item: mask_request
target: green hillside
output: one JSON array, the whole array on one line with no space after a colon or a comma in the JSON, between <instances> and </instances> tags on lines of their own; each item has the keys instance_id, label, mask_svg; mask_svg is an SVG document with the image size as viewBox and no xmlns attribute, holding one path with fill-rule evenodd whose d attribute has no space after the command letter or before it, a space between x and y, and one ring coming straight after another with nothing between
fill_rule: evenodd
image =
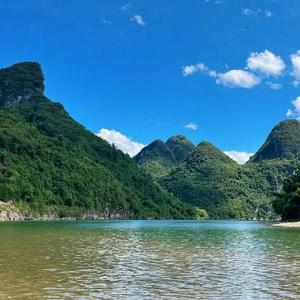
<instances>
[{"instance_id":1,"label":"green hillside","mask_svg":"<svg viewBox=\"0 0 300 300\"><path fill-rule=\"evenodd\" d=\"M165 143L160 140L156 140L145 147L134 157L135 162L143 168L147 173L152 175L156 179L160 178L168 174L171 168L175 166L187 157L195 148L195 147L189 140L184 137L179 135L172 137Z\"/></svg>"},{"instance_id":2,"label":"green hillside","mask_svg":"<svg viewBox=\"0 0 300 300\"><path fill-rule=\"evenodd\" d=\"M275 193L280 191L284 178L293 172L300 163L296 161L284 160L271 160L258 163L249 163L243 166L239 165L209 143L204 142L199 144L197 148L182 164L171 170L171 172L160 180L161 185L180 199L184 201L206 210L211 218L216 219L253 219L270 218L273 216L271 202L274 197Z\"/></svg>"},{"instance_id":3,"label":"green hillside","mask_svg":"<svg viewBox=\"0 0 300 300\"><path fill-rule=\"evenodd\" d=\"M207 210L211 218L222 219L234 218L239 219L252 219L271 218L274 214L272 203L276 194L281 191L284 179L295 172L300 165L299 157L300 149L300 127L299 122L292 120L286 120L275 127L260 150L256 153L250 161L244 165L239 165L211 144L203 142L182 161L176 161L175 165L164 169L160 172L161 176L156 176L161 185L180 199L197 207ZM158 157L152 157L152 165L157 162ZM151 169L146 170L151 173Z\"/></svg>"},{"instance_id":4,"label":"green hillside","mask_svg":"<svg viewBox=\"0 0 300 300\"><path fill-rule=\"evenodd\" d=\"M276 198L273 202L273 206L276 212L281 216L283 220L300 220L300 170L294 175L289 177L284 181L283 190Z\"/></svg>"},{"instance_id":5,"label":"green hillside","mask_svg":"<svg viewBox=\"0 0 300 300\"><path fill-rule=\"evenodd\" d=\"M194 216L194 210L188 205L184 204L166 192L145 173L127 156L87 130L70 117L61 104L52 102L44 96L43 75L40 66L36 63L20 63L9 68L0 70L0 201L14 201L28 203L32 209L41 211L50 206L56 208L64 214L72 214L87 211L96 212L106 216L116 216L140 218L185 218Z\"/></svg>"},{"instance_id":6,"label":"green hillside","mask_svg":"<svg viewBox=\"0 0 300 300\"><path fill-rule=\"evenodd\" d=\"M177 163L179 163L185 159L188 155L196 149L195 145L189 140L185 137L181 135L177 135L170 138L166 141L166 145L170 150L173 154L175 158Z\"/></svg>"},{"instance_id":7,"label":"green hillside","mask_svg":"<svg viewBox=\"0 0 300 300\"><path fill-rule=\"evenodd\" d=\"M277 159L300 159L300 123L296 120L285 120L274 127L270 134L263 145L251 159L252 162L256 162L264 160Z\"/></svg>"}]
</instances>

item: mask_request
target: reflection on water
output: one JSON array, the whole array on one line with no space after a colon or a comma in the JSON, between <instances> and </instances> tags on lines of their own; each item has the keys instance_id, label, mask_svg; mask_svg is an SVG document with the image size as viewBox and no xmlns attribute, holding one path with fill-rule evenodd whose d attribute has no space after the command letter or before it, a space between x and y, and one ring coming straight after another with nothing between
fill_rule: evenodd
<instances>
[{"instance_id":1,"label":"reflection on water","mask_svg":"<svg viewBox=\"0 0 300 300\"><path fill-rule=\"evenodd\" d=\"M0 298L23 299L98 299L264 299L300 299L300 230L276 228L261 223L251 222L209 222L187 221L103 221L99 222L38 222L0 223Z\"/></svg>"}]
</instances>

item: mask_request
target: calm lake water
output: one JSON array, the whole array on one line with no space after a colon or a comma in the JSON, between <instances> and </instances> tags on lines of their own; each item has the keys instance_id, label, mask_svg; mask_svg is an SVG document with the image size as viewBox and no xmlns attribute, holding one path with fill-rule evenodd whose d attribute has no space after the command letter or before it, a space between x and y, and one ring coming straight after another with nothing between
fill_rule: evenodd
<instances>
[{"instance_id":1,"label":"calm lake water","mask_svg":"<svg viewBox=\"0 0 300 300\"><path fill-rule=\"evenodd\" d=\"M251 222L219 221L107 221L79 222L30 222L0 223L0 299L178 299L300 299L300 229L291 229L275 228L263 223Z\"/></svg>"}]
</instances>

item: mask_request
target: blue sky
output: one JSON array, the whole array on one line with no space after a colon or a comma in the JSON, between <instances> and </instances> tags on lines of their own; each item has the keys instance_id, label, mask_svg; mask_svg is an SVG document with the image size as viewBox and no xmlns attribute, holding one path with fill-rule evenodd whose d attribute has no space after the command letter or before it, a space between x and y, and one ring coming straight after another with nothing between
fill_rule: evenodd
<instances>
[{"instance_id":1,"label":"blue sky","mask_svg":"<svg viewBox=\"0 0 300 300\"><path fill-rule=\"evenodd\" d=\"M183 134L196 143L206 140L225 150L255 152L262 143L274 125L285 119L289 109L289 117L299 117L300 101L295 101L300 94L298 83L300 79L300 46L299 34L300 24L300 0L277 1L273 0L184 0L112 1L87 0L0 0L0 38L1 42L0 67L6 67L19 61L37 61L41 63L46 77L46 94L50 99L61 102L73 117L93 132L103 129L116 130L104 132L108 138L123 138L118 132L142 144L146 144L157 138L164 139L176 134Z\"/></svg>"}]
</instances>

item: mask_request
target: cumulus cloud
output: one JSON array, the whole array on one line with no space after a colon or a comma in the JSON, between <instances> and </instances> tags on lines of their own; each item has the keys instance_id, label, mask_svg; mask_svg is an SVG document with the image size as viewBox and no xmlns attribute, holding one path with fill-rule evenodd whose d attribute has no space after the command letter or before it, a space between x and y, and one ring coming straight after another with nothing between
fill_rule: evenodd
<instances>
[{"instance_id":1,"label":"cumulus cloud","mask_svg":"<svg viewBox=\"0 0 300 300\"><path fill-rule=\"evenodd\" d=\"M263 51L265 52L252 52L247 60L247 67L253 72L258 72L263 74L267 76L276 76L281 75L285 68L286 67L284 62L283 61L280 56L277 56L273 53L268 50Z\"/></svg>"},{"instance_id":2,"label":"cumulus cloud","mask_svg":"<svg viewBox=\"0 0 300 300\"><path fill-rule=\"evenodd\" d=\"M282 88L282 84L280 83L276 83L268 81L267 83L266 81L266 85L271 89L274 90L278 90Z\"/></svg>"},{"instance_id":3,"label":"cumulus cloud","mask_svg":"<svg viewBox=\"0 0 300 300\"><path fill-rule=\"evenodd\" d=\"M182 72L183 76L187 76L192 75L198 72L200 72L211 77L216 79L217 84L232 88L236 87L245 88L251 88L260 83L261 79L249 71L241 70L231 70L227 72L223 73L218 73L214 70L212 70L207 67L202 63L200 63L193 65L185 66L182 68Z\"/></svg>"},{"instance_id":4,"label":"cumulus cloud","mask_svg":"<svg viewBox=\"0 0 300 300\"><path fill-rule=\"evenodd\" d=\"M130 20L137 23L138 25L142 26L146 26L146 25L145 21L144 21L142 16L138 15L134 15Z\"/></svg>"},{"instance_id":5,"label":"cumulus cloud","mask_svg":"<svg viewBox=\"0 0 300 300\"><path fill-rule=\"evenodd\" d=\"M250 157L254 155L254 153L243 152L235 151L224 151L224 153L232 159L236 161L237 163L241 164L245 164L250 158Z\"/></svg>"},{"instance_id":6,"label":"cumulus cloud","mask_svg":"<svg viewBox=\"0 0 300 300\"><path fill-rule=\"evenodd\" d=\"M111 130L104 128L102 128L96 135L107 141L110 145L114 144L116 148L117 148L132 157L134 156L141 151L141 149L145 147L147 145L140 143L136 142L119 132L115 130Z\"/></svg>"},{"instance_id":7,"label":"cumulus cloud","mask_svg":"<svg viewBox=\"0 0 300 300\"><path fill-rule=\"evenodd\" d=\"M293 70L292 75L294 76L294 80L293 83L296 88L299 85L300 81L300 50L298 50L298 51L290 56L293 68Z\"/></svg>"},{"instance_id":8,"label":"cumulus cloud","mask_svg":"<svg viewBox=\"0 0 300 300\"><path fill-rule=\"evenodd\" d=\"M287 113L287 117L291 117L296 119L300 121L300 96L299 96L294 100L292 102L293 107L292 109L288 109Z\"/></svg>"},{"instance_id":9,"label":"cumulus cloud","mask_svg":"<svg viewBox=\"0 0 300 300\"><path fill-rule=\"evenodd\" d=\"M266 50L262 52L252 52L248 58L246 67L242 69L233 69L226 72L218 72L214 70L210 69L202 62L197 64L184 66L182 69L182 75L186 77L194 74L199 72L210 77L215 78L217 84L232 88L244 88L249 89L254 87L258 85L267 77L274 76L278 76L282 74L286 67L284 62L279 55L277 56L269 50ZM272 89L277 89L281 88L281 84L277 83L265 83ZM300 58L299 60L299 81L300 79ZM299 58L300 56L300 50L299 52Z\"/></svg>"},{"instance_id":10,"label":"cumulus cloud","mask_svg":"<svg viewBox=\"0 0 300 300\"><path fill-rule=\"evenodd\" d=\"M193 122L189 122L189 123L185 125L186 130L187 129L196 130L198 129L198 125L197 124Z\"/></svg>"},{"instance_id":11,"label":"cumulus cloud","mask_svg":"<svg viewBox=\"0 0 300 300\"><path fill-rule=\"evenodd\" d=\"M224 85L224 86L233 88L237 87L249 89L261 83L261 79L252 73L244 70L230 70L229 72L223 73L218 74L218 77L216 81L218 85L219 84Z\"/></svg>"}]
</instances>

